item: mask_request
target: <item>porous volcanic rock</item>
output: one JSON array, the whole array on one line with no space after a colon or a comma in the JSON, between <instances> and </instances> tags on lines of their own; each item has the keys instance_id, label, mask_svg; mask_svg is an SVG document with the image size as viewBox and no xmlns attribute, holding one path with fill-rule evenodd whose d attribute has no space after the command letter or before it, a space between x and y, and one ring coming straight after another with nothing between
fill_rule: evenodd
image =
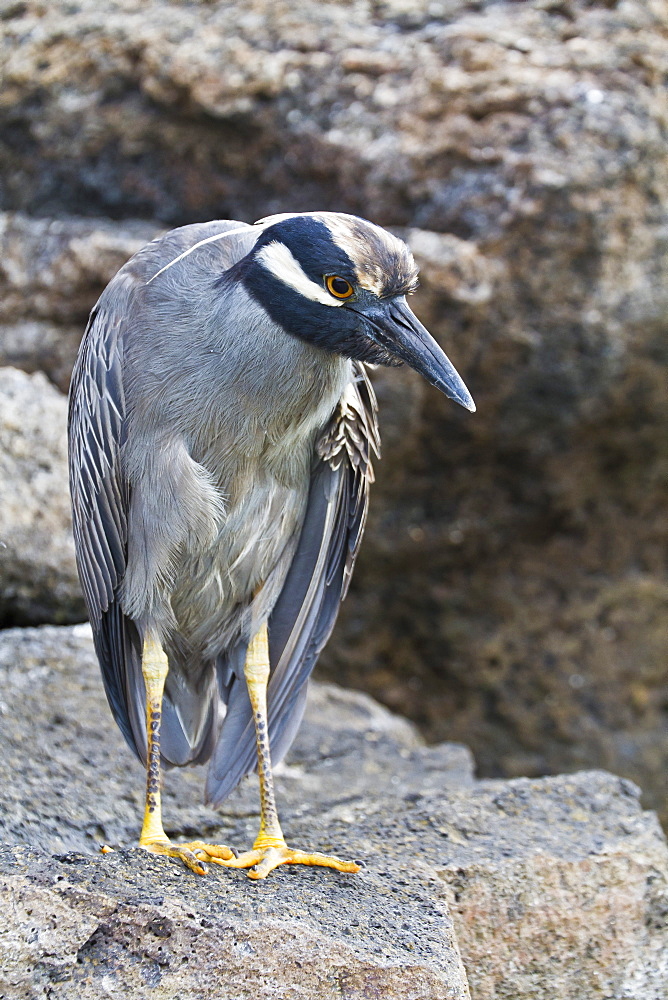
<instances>
[{"instance_id":1,"label":"porous volcanic rock","mask_svg":"<svg viewBox=\"0 0 668 1000\"><path fill-rule=\"evenodd\" d=\"M13 368L0 368L0 624L49 621L64 622L81 620L85 613L75 563L67 476L66 433L67 400L40 371L31 376Z\"/></svg>"},{"instance_id":2,"label":"porous volcanic rock","mask_svg":"<svg viewBox=\"0 0 668 1000\"><path fill-rule=\"evenodd\" d=\"M0 985L14 998L125 996L159 985L164 997L270 998L284 990L293 996L361 999L374 994L408 1000L467 1000L469 995L443 887L427 863L397 860L398 868L381 847L376 862L369 851L377 811L386 811L393 825L394 806L422 790L472 785L471 755L464 747L446 746L427 751L413 726L360 694L315 685L304 727L288 764L280 769L277 786L287 838L330 851L353 852L368 862L360 879L306 868L295 881L286 869L258 888L241 873L214 869L204 878L192 878L183 866L149 858L136 847L144 784L142 769L124 744L105 703L88 625L70 628L12 629L0 633L0 672L3 708L0 768L7 779L0 795L0 841L11 846L0 852ZM244 782L220 813L202 804L204 772L202 768L173 770L166 776L164 802L166 830L176 839L201 834L219 842L251 846L258 825L256 780ZM103 857L96 852L104 841L122 849ZM365 805L373 787L375 804L368 813Z\"/></svg>"},{"instance_id":3,"label":"porous volcanic rock","mask_svg":"<svg viewBox=\"0 0 668 1000\"><path fill-rule=\"evenodd\" d=\"M470 753L460 746L425 747L415 728L359 694L314 683L304 725L276 783L287 840L349 854L366 862L356 877L318 869L281 868L262 884L248 881L243 873L216 869L199 878L175 861L150 857L135 847L143 793L142 770L123 743L105 705L88 626L7 630L0 635L2 718L0 808L0 991L14 1000L119 997L155 990L167 1000L214 995L224 998L289 996L453 1000L472 1000L625 1000L665 1000L668 994L668 850L655 816L640 809L635 786L600 771L539 780L472 781ZM200 835L243 848L254 838L258 822L256 778L245 780L218 812L198 804L203 784L202 768L171 771L166 777L165 814L167 830L175 839ZM95 852L104 840L118 849L103 856Z\"/></svg>"},{"instance_id":4,"label":"porous volcanic rock","mask_svg":"<svg viewBox=\"0 0 668 1000\"><path fill-rule=\"evenodd\" d=\"M655 805L665 808L668 586L666 582L668 257L666 253L668 6L664 0L433 0L430 4L254 0L243 4L116 0L106 4L29 1L7 5L0 25L3 86L0 96L0 208L40 216L152 217L161 225L228 216L251 220L274 211L322 208L359 212L406 234L423 269L415 309L451 354L479 403L476 416L461 412L410 374L377 373L386 433L366 542L335 639L322 659L322 674L362 687L415 718L431 738L470 741L485 774L545 773L599 763L637 780ZM65 307L57 322L73 322Z\"/></svg>"}]
</instances>

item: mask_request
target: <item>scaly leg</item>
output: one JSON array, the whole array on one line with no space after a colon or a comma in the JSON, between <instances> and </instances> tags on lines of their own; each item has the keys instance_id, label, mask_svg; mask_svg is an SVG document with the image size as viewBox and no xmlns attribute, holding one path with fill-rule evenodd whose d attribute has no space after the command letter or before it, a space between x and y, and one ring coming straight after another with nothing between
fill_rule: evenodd
<instances>
[{"instance_id":1,"label":"scaly leg","mask_svg":"<svg viewBox=\"0 0 668 1000\"><path fill-rule=\"evenodd\" d=\"M254 718L257 748L261 815L259 832L252 849L231 860L209 859L227 867L250 869L247 874L254 879L265 878L273 869L282 864L300 864L333 868L345 872L353 873L360 870L360 866L354 862L344 861L336 857L290 849L284 839L277 813L268 735L268 724L266 692L270 673L267 628L265 623L249 644L245 665L245 674Z\"/></svg>"},{"instance_id":2,"label":"scaly leg","mask_svg":"<svg viewBox=\"0 0 668 1000\"><path fill-rule=\"evenodd\" d=\"M178 857L196 874L205 874L206 870L200 862L235 858L234 852L225 846L207 844L197 841L178 846L171 843L163 830L161 800L160 731L164 685L168 670L167 657L159 642L149 635L144 641L142 657L142 670L146 691L147 737L146 793L144 817L139 846L150 852L171 857Z\"/></svg>"}]
</instances>

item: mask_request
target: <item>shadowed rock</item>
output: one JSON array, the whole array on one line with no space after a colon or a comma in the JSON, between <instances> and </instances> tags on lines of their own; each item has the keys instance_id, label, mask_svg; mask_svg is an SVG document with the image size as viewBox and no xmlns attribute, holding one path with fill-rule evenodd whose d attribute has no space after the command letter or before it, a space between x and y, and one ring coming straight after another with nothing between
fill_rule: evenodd
<instances>
[{"instance_id":1,"label":"shadowed rock","mask_svg":"<svg viewBox=\"0 0 668 1000\"><path fill-rule=\"evenodd\" d=\"M72 368L90 309L108 282L129 257L157 234L157 228L149 223L129 222L121 226L102 220L72 219L36 219L20 213L0 213L0 365L14 366L30 372L43 370L63 392L67 392Z\"/></svg>"}]
</instances>

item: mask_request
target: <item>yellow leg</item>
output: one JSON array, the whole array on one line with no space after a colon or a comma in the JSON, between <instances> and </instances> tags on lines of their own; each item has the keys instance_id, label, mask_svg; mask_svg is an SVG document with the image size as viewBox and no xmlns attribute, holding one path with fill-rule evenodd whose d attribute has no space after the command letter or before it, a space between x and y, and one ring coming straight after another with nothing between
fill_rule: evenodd
<instances>
[{"instance_id":1,"label":"yellow leg","mask_svg":"<svg viewBox=\"0 0 668 1000\"><path fill-rule=\"evenodd\" d=\"M178 857L196 874L205 874L206 870L200 862L235 858L234 852L227 847L220 845L211 845L197 841L178 846L171 843L164 831L162 822L160 748L160 731L164 685L168 670L167 657L159 642L149 636L144 641L142 660L142 670L146 691L147 739L146 793L144 817L139 846L150 852L171 857Z\"/></svg>"},{"instance_id":2,"label":"yellow leg","mask_svg":"<svg viewBox=\"0 0 668 1000\"><path fill-rule=\"evenodd\" d=\"M227 867L249 869L248 876L254 879L264 878L275 868L282 864L300 864L333 868L340 871L353 873L360 870L360 866L354 862L344 861L336 857L290 849L284 839L277 812L269 745L266 691L270 673L267 626L263 625L248 647L245 665L245 674L255 723L261 808L260 829L252 849L231 860L210 859Z\"/></svg>"}]
</instances>

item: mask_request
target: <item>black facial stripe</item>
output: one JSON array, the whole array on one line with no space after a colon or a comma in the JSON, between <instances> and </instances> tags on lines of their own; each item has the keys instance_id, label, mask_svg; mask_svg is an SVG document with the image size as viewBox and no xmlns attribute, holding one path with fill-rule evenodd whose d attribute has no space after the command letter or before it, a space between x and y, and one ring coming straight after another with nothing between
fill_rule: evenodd
<instances>
[{"instance_id":1,"label":"black facial stripe","mask_svg":"<svg viewBox=\"0 0 668 1000\"><path fill-rule=\"evenodd\" d=\"M402 363L372 333L372 324L367 323L363 314L346 306L333 308L308 299L279 280L264 267L249 257L235 268L236 279L241 281L247 291L265 310L273 321L287 333L328 351L374 364L397 366Z\"/></svg>"},{"instance_id":2,"label":"black facial stripe","mask_svg":"<svg viewBox=\"0 0 668 1000\"><path fill-rule=\"evenodd\" d=\"M310 279L321 285L325 274L337 274L349 281L354 286L357 282L356 270L350 257L333 241L330 231L324 223L309 217L300 216L279 222L265 230L256 243L256 250L274 241L285 244Z\"/></svg>"}]
</instances>

